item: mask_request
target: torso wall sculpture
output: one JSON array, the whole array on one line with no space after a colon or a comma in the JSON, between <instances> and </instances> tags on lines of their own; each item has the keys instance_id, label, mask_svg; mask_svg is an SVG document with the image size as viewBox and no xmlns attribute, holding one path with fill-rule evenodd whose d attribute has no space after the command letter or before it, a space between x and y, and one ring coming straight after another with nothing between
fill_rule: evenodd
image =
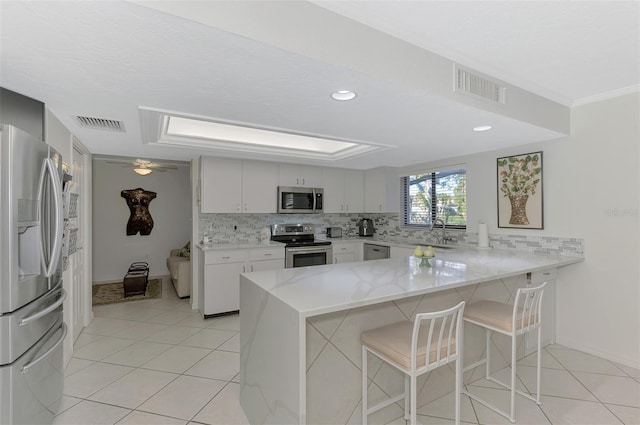
<instances>
[{"instance_id":1,"label":"torso wall sculpture","mask_svg":"<svg viewBox=\"0 0 640 425\"><path fill-rule=\"evenodd\" d=\"M121 191L121 197L125 198L127 204L130 210L130 215L126 229L127 235L134 235L140 231L140 235L149 235L154 225L153 220L149 212L148 207L151 201L156 198L157 194L155 192L147 191L141 188L137 188L130 190L125 190Z\"/></svg>"}]
</instances>

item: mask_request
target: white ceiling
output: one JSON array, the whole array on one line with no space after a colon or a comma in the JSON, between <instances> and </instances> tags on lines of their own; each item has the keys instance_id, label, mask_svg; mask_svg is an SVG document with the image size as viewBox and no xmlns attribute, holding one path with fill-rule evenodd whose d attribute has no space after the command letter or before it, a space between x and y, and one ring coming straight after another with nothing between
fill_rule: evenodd
<instances>
[{"instance_id":1,"label":"white ceiling","mask_svg":"<svg viewBox=\"0 0 640 425\"><path fill-rule=\"evenodd\" d=\"M360 141L387 146L386 150L326 165L363 168L385 165L399 166L561 137L564 133L551 117L525 116L522 111L566 106L638 89L640 82L640 2L483 1L343 2L186 2L44 2L0 1L0 85L40 100L95 154L186 160L208 152L201 150L144 144L139 106L286 131ZM491 107L474 100L456 98L437 83L444 75L429 72L428 64L444 62L414 46L422 48L513 85L514 98L532 99L533 103L519 105L520 110ZM79 128L73 117L79 115L124 121L125 134ZM334 89L354 89L359 95L353 102L335 102L328 96ZM470 131L471 126L490 123L495 128L482 134ZM332 29L340 30L343 42L330 41ZM293 161L289 158L245 155L250 158ZM315 28L309 16L316 16L326 29ZM425 87L415 83L415 73L425 80ZM547 98L537 99L517 87ZM382 50L380 40L394 48ZM211 151L207 154L239 155Z\"/></svg>"}]
</instances>

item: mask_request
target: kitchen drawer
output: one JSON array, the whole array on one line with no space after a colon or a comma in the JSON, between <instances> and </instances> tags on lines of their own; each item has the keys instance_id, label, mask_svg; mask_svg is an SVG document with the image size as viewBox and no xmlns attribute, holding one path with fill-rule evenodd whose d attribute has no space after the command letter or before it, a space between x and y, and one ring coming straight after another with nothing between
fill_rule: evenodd
<instances>
[{"instance_id":1,"label":"kitchen drawer","mask_svg":"<svg viewBox=\"0 0 640 425\"><path fill-rule=\"evenodd\" d=\"M285 255L284 247L277 247L273 248L265 248L249 249L249 261L256 261L276 259L284 259Z\"/></svg>"},{"instance_id":2,"label":"kitchen drawer","mask_svg":"<svg viewBox=\"0 0 640 425\"><path fill-rule=\"evenodd\" d=\"M354 253L355 249L355 248L354 244L333 244L333 253L336 254L341 254Z\"/></svg>"},{"instance_id":3,"label":"kitchen drawer","mask_svg":"<svg viewBox=\"0 0 640 425\"><path fill-rule=\"evenodd\" d=\"M555 280L557 276L557 268L551 268L543 270L534 272L531 273L531 284L538 284L546 281Z\"/></svg>"},{"instance_id":4,"label":"kitchen drawer","mask_svg":"<svg viewBox=\"0 0 640 425\"><path fill-rule=\"evenodd\" d=\"M246 250L229 250L227 251L209 251L205 252L205 264L220 264L229 263L244 262L246 259Z\"/></svg>"}]
</instances>

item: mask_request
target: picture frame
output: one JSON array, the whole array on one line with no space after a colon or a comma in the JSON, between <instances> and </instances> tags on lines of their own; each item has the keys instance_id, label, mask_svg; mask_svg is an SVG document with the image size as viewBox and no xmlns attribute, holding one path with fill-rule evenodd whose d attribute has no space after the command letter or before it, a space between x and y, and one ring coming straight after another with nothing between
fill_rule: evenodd
<instances>
[{"instance_id":1,"label":"picture frame","mask_svg":"<svg viewBox=\"0 0 640 425\"><path fill-rule=\"evenodd\" d=\"M498 228L544 229L543 200L543 151L527 153L497 158L497 204Z\"/></svg>"}]
</instances>

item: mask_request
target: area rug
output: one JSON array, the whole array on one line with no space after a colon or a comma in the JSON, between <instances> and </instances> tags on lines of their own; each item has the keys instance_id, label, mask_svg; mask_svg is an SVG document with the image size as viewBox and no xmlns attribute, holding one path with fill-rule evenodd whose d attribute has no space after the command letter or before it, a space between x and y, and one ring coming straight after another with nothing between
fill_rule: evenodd
<instances>
[{"instance_id":1,"label":"area rug","mask_svg":"<svg viewBox=\"0 0 640 425\"><path fill-rule=\"evenodd\" d=\"M145 295L135 295L125 298L124 297L124 290L122 282L108 283L100 284L92 286L92 305L100 305L141 300L146 299L161 298L162 279L149 279Z\"/></svg>"}]
</instances>

